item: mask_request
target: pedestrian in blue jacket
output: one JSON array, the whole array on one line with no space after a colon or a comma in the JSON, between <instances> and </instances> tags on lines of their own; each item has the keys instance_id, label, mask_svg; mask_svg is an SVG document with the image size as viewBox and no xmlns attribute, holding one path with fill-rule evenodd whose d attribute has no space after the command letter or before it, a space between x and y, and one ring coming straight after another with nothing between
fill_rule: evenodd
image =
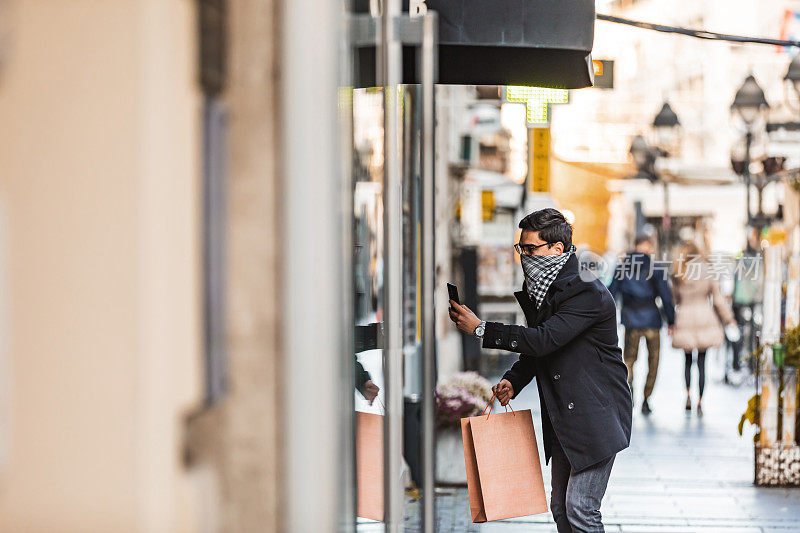
<instances>
[{"instance_id":1,"label":"pedestrian in blue jacket","mask_svg":"<svg viewBox=\"0 0 800 533\"><path fill-rule=\"evenodd\" d=\"M663 321L656 299L660 297L661 309L666 317L669 335L672 335L675 317L672 292L668 282L669 276L667 269L655 268L651 256L654 248L650 236L639 236L635 242L635 250L627 254L624 260L617 266L609 290L616 300L621 301L621 323L625 327L624 346L624 360L628 368L628 382L633 394L633 369L638 356L639 346L641 337L645 338L648 354L648 370L643 393L642 414L649 415L652 410L648 402L654 388L658 370L660 347L660 331Z\"/></svg>"}]
</instances>

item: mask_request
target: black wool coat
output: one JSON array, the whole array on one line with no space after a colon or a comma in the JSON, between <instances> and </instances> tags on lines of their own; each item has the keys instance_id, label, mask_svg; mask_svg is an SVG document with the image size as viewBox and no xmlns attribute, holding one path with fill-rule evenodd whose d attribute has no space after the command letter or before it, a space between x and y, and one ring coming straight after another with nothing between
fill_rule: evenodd
<instances>
[{"instance_id":1,"label":"black wool coat","mask_svg":"<svg viewBox=\"0 0 800 533\"><path fill-rule=\"evenodd\" d=\"M557 436L574 471L580 471L599 462L628 447L630 442L632 414L632 397L627 381L627 372L618 343L616 310L613 298L602 282L593 278L589 282L581 279L577 257L573 254L567 261L548 290L539 310L524 290L514 293L526 316L528 327L487 322L482 347L506 350L521 353L519 359L503 377L512 384L515 396L536 376L542 411L543 434L546 462L552 457L552 436Z\"/></svg>"}]
</instances>

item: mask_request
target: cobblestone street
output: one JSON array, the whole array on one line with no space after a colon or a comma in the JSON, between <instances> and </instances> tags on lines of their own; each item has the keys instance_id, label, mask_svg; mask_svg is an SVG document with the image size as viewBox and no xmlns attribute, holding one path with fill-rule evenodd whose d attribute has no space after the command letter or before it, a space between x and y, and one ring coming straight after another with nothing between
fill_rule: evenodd
<instances>
[{"instance_id":1,"label":"cobblestone street","mask_svg":"<svg viewBox=\"0 0 800 533\"><path fill-rule=\"evenodd\" d=\"M705 533L719 531L730 533L769 533L800 531L800 489L759 488L753 487L753 462L752 429L746 426L743 438L737 434L738 420L753 392L751 383L737 388L723 384L721 354L710 352L707 361L707 382L704 397L704 416L687 415L684 410L683 353L671 348L668 339L663 337L659 373L654 394L650 402L653 412L648 418L639 411L645 371L640 354L635 376L636 400L631 447L618 455L602 507L606 532L643 533ZM437 496L437 531L522 532L556 532L550 514L483 524L471 524L466 489L439 489ZM532 383L513 404L519 409L534 409L536 431L540 432L538 401L535 387ZM549 466L543 469L549 499ZM693 400L696 401L696 369L693 371Z\"/></svg>"}]
</instances>

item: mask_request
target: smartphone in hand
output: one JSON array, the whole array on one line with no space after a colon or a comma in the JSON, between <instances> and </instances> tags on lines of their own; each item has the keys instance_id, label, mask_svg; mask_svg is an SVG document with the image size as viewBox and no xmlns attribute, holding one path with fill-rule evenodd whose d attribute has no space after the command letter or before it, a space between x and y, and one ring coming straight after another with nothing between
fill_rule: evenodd
<instances>
[{"instance_id":1,"label":"smartphone in hand","mask_svg":"<svg viewBox=\"0 0 800 533\"><path fill-rule=\"evenodd\" d=\"M449 299L452 300L460 305L461 303L459 299L458 292L458 290L456 286L450 283L447 283L448 292L449 296Z\"/></svg>"}]
</instances>

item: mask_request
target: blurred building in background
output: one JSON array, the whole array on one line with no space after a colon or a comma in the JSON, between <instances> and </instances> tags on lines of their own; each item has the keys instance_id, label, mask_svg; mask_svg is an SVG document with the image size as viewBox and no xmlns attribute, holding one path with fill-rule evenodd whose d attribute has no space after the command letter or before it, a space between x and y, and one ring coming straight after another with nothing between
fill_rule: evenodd
<instances>
[{"instance_id":1,"label":"blurred building in background","mask_svg":"<svg viewBox=\"0 0 800 533\"><path fill-rule=\"evenodd\" d=\"M767 123L797 122L800 102L791 84L784 79L793 52L779 48L710 41L649 31L598 21L593 59L605 61L613 86L573 92L570 104L553 107L553 150L558 158L595 170L595 180L610 179L608 186L619 208L608 212L611 217L625 216L625 235L610 232L608 246L615 254L625 250L637 230L636 203L643 218L661 238L666 208L671 243L690 237L714 251L736 253L746 246L743 229L746 219L743 179L734 173L730 159L744 158L744 126L731 107L736 91L751 72L764 90L770 106ZM786 1L689 2L665 4L656 0L598 2L598 12L667 25L720 31L731 34L789 38L796 33L796 2ZM642 135L651 146L664 144L651 124L666 102L679 118L680 126L668 143L670 156L657 162L658 180L653 184L644 179L629 179L636 174L629 152L633 136ZM786 168L795 168L800 160L800 140L793 132L768 135L763 122L755 133L752 156L755 162L767 156L787 156ZM791 192L780 182L763 188L763 212L775 214ZM755 187L751 201L751 212L757 212ZM620 226L611 220L611 229Z\"/></svg>"}]
</instances>

